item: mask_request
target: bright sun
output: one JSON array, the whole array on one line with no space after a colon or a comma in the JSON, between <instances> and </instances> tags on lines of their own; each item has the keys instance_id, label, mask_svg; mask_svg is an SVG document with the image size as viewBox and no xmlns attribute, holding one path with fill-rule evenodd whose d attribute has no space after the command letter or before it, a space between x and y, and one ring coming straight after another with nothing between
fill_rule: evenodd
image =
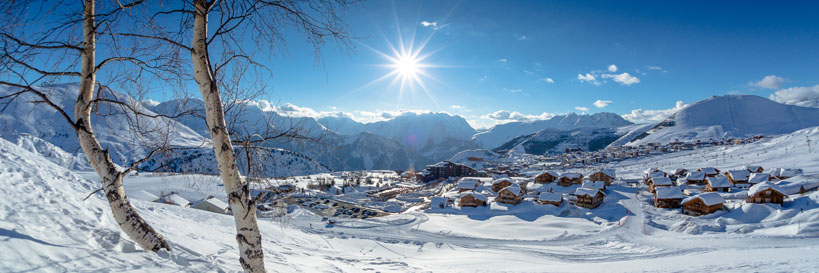
<instances>
[{"instance_id":1,"label":"bright sun","mask_svg":"<svg viewBox=\"0 0 819 273\"><path fill-rule=\"evenodd\" d=\"M395 58L393 66L394 66L395 71L403 77L412 77L412 78L416 77L419 72L420 68L419 60L408 54L403 54Z\"/></svg>"}]
</instances>

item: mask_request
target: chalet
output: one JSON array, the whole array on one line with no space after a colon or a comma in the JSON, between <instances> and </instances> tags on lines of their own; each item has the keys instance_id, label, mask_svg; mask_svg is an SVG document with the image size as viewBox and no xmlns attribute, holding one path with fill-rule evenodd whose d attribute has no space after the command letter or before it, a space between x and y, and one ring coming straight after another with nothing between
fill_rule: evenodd
<instances>
[{"instance_id":1,"label":"chalet","mask_svg":"<svg viewBox=\"0 0 819 273\"><path fill-rule=\"evenodd\" d=\"M751 173L761 173L765 170L760 166L751 165L747 165L743 167Z\"/></svg>"},{"instance_id":2,"label":"chalet","mask_svg":"<svg viewBox=\"0 0 819 273\"><path fill-rule=\"evenodd\" d=\"M803 173L802 169L774 169L771 175L775 177L780 180L788 179L802 174Z\"/></svg>"},{"instance_id":3,"label":"chalet","mask_svg":"<svg viewBox=\"0 0 819 273\"><path fill-rule=\"evenodd\" d=\"M560 176L555 173L556 172L550 171L543 171L536 175L534 181L536 183L550 183L555 182L555 180Z\"/></svg>"},{"instance_id":4,"label":"chalet","mask_svg":"<svg viewBox=\"0 0 819 273\"><path fill-rule=\"evenodd\" d=\"M648 183L651 179L651 178L658 177L668 177L667 173L664 172L655 168L651 168L649 169L644 171L644 182Z\"/></svg>"},{"instance_id":5,"label":"chalet","mask_svg":"<svg viewBox=\"0 0 819 273\"><path fill-rule=\"evenodd\" d=\"M718 169L711 167L707 167L703 168L699 168L697 171L705 173L706 177L714 177L720 174L720 172Z\"/></svg>"},{"instance_id":6,"label":"chalet","mask_svg":"<svg viewBox=\"0 0 819 273\"><path fill-rule=\"evenodd\" d=\"M588 176L590 181L601 181L605 182L606 185L611 185L611 183L615 180L616 176L615 171L614 169L602 169L593 173Z\"/></svg>"},{"instance_id":7,"label":"chalet","mask_svg":"<svg viewBox=\"0 0 819 273\"><path fill-rule=\"evenodd\" d=\"M221 200L211 197L203 200L192 206L193 208L221 214L227 214L229 211L229 205Z\"/></svg>"},{"instance_id":8,"label":"chalet","mask_svg":"<svg viewBox=\"0 0 819 273\"><path fill-rule=\"evenodd\" d=\"M713 192L707 192L709 193L704 193L684 199L681 203L683 212L688 215L698 216L712 213L723 208L724 199L720 194Z\"/></svg>"},{"instance_id":9,"label":"chalet","mask_svg":"<svg viewBox=\"0 0 819 273\"><path fill-rule=\"evenodd\" d=\"M558 185L563 186L565 187L570 186L573 184L582 184L583 175L579 173L563 173L558 179Z\"/></svg>"},{"instance_id":10,"label":"chalet","mask_svg":"<svg viewBox=\"0 0 819 273\"><path fill-rule=\"evenodd\" d=\"M517 184L513 184L502 189L498 192L498 196L494 199L497 202L508 204L518 204L523 198L523 191Z\"/></svg>"},{"instance_id":11,"label":"chalet","mask_svg":"<svg viewBox=\"0 0 819 273\"><path fill-rule=\"evenodd\" d=\"M175 194L172 194L166 195L159 199L159 202L166 204L175 205L182 207L190 207L190 202L186 199L174 193Z\"/></svg>"},{"instance_id":12,"label":"chalet","mask_svg":"<svg viewBox=\"0 0 819 273\"><path fill-rule=\"evenodd\" d=\"M724 172L725 175L733 185L742 184L747 184L748 182L748 178L750 174L748 170L731 170Z\"/></svg>"},{"instance_id":13,"label":"chalet","mask_svg":"<svg viewBox=\"0 0 819 273\"><path fill-rule=\"evenodd\" d=\"M661 208L678 208L681 202L684 197L680 188L675 186L676 187L662 187L656 188L654 199L654 203L656 207Z\"/></svg>"},{"instance_id":14,"label":"chalet","mask_svg":"<svg viewBox=\"0 0 819 273\"><path fill-rule=\"evenodd\" d=\"M678 178L685 177L689 172L687 169L683 168L678 168L680 169L675 169L672 174L673 176Z\"/></svg>"},{"instance_id":15,"label":"chalet","mask_svg":"<svg viewBox=\"0 0 819 273\"><path fill-rule=\"evenodd\" d=\"M763 182L753 186L748 190L747 195L748 196L747 201L749 203L777 203L783 206L786 195L783 190L776 185L770 182Z\"/></svg>"},{"instance_id":16,"label":"chalet","mask_svg":"<svg viewBox=\"0 0 819 273\"><path fill-rule=\"evenodd\" d=\"M605 195L603 192L595 189L589 189L580 187L582 188L577 188L574 194L576 197L575 206L582 207L592 209L598 207L603 202Z\"/></svg>"},{"instance_id":17,"label":"chalet","mask_svg":"<svg viewBox=\"0 0 819 273\"><path fill-rule=\"evenodd\" d=\"M582 183L581 187L583 188L596 189L601 191L605 191L606 189L606 185L604 181L586 181Z\"/></svg>"},{"instance_id":18,"label":"chalet","mask_svg":"<svg viewBox=\"0 0 819 273\"><path fill-rule=\"evenodd\" d=\"M457 187L458 188L458 192L473 191L478 187L482 186L483 183L492 179L480 177L464 177L459 180Z\"/></svg>"},{"instance_id":19,"label":"chalet","mask_svg":"<svg viewBox=\"0 0 819 273\"><path fill-rule=\"evenodd\" d=\"M562 201L562 195L559 193L545 192L543 192L538 195L538 202L543 205L548 204L554 205L559 207Z\"/></svg>"},{"instance_id":20,"label":"chalet","mask_svg":"<svg viewBox=\"0 0 819 273\"><path fill-rule=\"evenodd\" d=\"M766 173L751 173L751 174L748 180L748 183L752 185L758 184L764 182L766 182L770 180L770 174Z\"/></svg>"},{"instance_id":21,"label":"chalet","mask_svg":"<svg viewBox=\"0 0 819 273\"><path fill-rule=\"evenodd\" d=\"M705 184L705 179L706 177L704 172L694 171L695 172L690 172L686 175L685 179L687 184L694 184L701 185Z\"/></svg>"},{"instance_id":22,"label":"chalet","mask_svg":"<svg viewBox=\"0 0 819 273\"><path fill-rule=\"evenodd\" d=\"M655 192L657 188L667 187L671 187L673 184L670 178L666 177L654 177L649 180L649 191L653 193L654 192Z\"/></svg>"},{"instance_id":23,"label":"chalet","mask_svg":"<svg viewBox=\"0 0 819 273\"><path fill-rule=\"evenodd\" d=\"M722 176L718 176L714 177L706 177L706 183L705 192L729 192L732 186L730 182L726 177Z\"/></svg>"},{"instance_id":24,"label":"chalet","mask_svg":"<svg viewBox=\"0 0 819 273\"><path fill-rule=\"evenodd\" d=\"M527 192L536 195L542 192L552 192L555 185L556 184L541 184L533 182L529 182L526 187L523 187Z\"/></svg>"},{"instance_id":25,"label":"chalet","mask_svg":"<svg viewBox=\"0 0 819 273\"><path fill-rule=\"evenodd\" d=\"M159 197L146 191L142 190L138 190L138 191L128 193L128 198L131 199L141 200L145 201L154 202L160 199Z\"/></svg>"},{"instance_id":26,"label":"chalet","mask_svg":"<svg viewBox=\"0 0 819 273\"><path fill-rule=\"evenodd\" d=\"M502 189L507 187L513 184L512 180L509 178L501 178L492 182L492 191L497 192L498 192Z\"/></svg>"},{"instance_id":27,"label":"chalet","mask_svg":"<svg viewBox=\"0 0 819 273\"><path fill-rule=\"evenodd\" d=\"M485 206L487 202L487 198L483 195L479 193L471 192L466 192L461 194L458 198L458 207L470 207Z\"/></svg>"}]
</instances>

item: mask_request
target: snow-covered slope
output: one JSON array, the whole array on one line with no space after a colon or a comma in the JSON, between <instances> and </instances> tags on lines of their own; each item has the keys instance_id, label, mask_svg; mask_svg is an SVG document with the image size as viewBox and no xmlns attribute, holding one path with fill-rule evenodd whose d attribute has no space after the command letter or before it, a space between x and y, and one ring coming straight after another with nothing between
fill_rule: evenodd
<instances>
[{"instance_id":1,"label":"snow-covered slope","mask_svg":"<svg viewBox=\"0 0 819 273\"><path fill-rule=\"evenodd\" d=\"M697 102L679 111L664 121L657 124L632 140L628 139L631 145L652 142L666 143L674 140L687 141L699 139L720 139L730 137L746 137L754 135L776 135L787 134L800 129L819 125L819 109L782 104L762 97L750 95L728 95L724 96L717 96Z\"/></svg>"},{"instance_id":2,"label":"snow-covered slope","mask_svg":"<svg viewBox=\"0 0 819 273\"><path fill-rule=\"evenodd\" d=\"M108 150L115 163L122 165L147 155L149 147L158 146L158 143L167 141L172 146L192 147L204 143L204 138L189 128L175 121L164 118L150 118L143 116L137 116L113 104L102 103L92 114L92 126L102 146ZM14 141L22 134L27 134L44 140L72 153L81 151L74 131L57 111L46 105L30 103L36 99L32 95L26 93L11 102L5 110L0 113L0 137ZM38 88L43 92L49 94L49 98L58 105L72 118L78 90L78 84L63 84ZM155 114L129 96L109 89L99 91L102 97L127 103L150 116ZM0 85L0 96L13 92L17 89ZM140 134L131 129L131 124L138 124L148 134ZM162 136L161 132L171 132L166 136Z\"/></svg>"},{"instance_id":3,"label":"snow-covered slope","mask_svg":"<svg viewBox=\"0 0 819 273\"><path fill-rule=\"evenodd\" d=\"M570 130L565 130L550 128L546 128L534 134L521 136L515 138L497 148L495 151L533 154L540 155L558 153L562 153L568 148L570 149L579 148L585 151L596 151L604 148L619 137L616 129L604 128L581 128Z\"/></svg>"},{"instance_id":4,"label":"snow-covered slope","mask_svg":"<svg viewBox=\"0 0 819 273\"><path fill-rule=\"evenodd\" d=\"M546 120L523 122L513 122L494 126L486 131L476 133L472 138L477 144L486 149L493 149L519 136L533 134L547 128L566 130L581 128L616 128L633 124L616 114L604 112L591 115L578 115L574 113L570 113L566 115L556 116L550 119Z\"/></svg>"}]
</instances>

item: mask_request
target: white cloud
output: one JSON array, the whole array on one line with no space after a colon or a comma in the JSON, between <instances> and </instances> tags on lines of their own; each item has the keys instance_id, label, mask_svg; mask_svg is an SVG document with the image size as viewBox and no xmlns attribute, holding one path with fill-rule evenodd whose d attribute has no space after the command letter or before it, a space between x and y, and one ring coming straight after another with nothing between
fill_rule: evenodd
<instances>
[{"instance_id":1,"label":"white cloud","mask_svg":"<svg viewBox=\"0 0 819 273\"><path fill-rule=\"evenodd\" d=\"M518 40L522 40L520 41L527 40L528 40L529 37L525 35L520 34L516 34L515 37Z\"/></svg>"},{"instance_id":2,"label":"white cloud","mask_svg":"<svg viewBox=\"0 0 819 273\"><path fill-rule=\"evenodd\" d=\"M587 107L576 106L575 108L574 106L574 109L580 111L584 112L588 112L589 110L589 108Z\"/></svg>"},{"instance_id":3,"label":"white cloud","mask_svg":"<svg viewBox=\"0 0 819 273\"><path fill-rule=\"evenodd\" d=\"M665 70L658 66L649 66L651 65L647 66L647 69L650 70L656 70L665 72Z\"/></svg>"},{"instance_id":4,"label":"white cloud","mask_svg":"<svg viewBox=\"0 0 819 273\"><path fill-rule=\"evenodd\" d=\"M535 72L528 70L523 70L524 73L528 75L534 75L535 73Z\"/></svg>"},{"instance_id":5,"label":"white cloud","mask_svg":"<svg viewBox=\"0 0 819 273\"><path fill-rule=\"evenodd\" d=\"M623 118L632 122L637 123L658 122L663 120L667 118L681 109L689 106L682 101L677 101L675 107L669 109L655 110L650 110L636 109L632 110L629 114L622 115Z\"/></svg>"},{"instance_id":6,"label":"white cloud","mask_svg":"<svg viewBox=\"0 0 819 273\"><path fill-rule=\"evenodd\" d=\"M809 107L814 107L819 108L819 85L815 85L808 87L794 87L778 90L774 94L770 95L770 99L781 103Z\"/></svg>"},{"instance_id":7,"label":"white cloud","mask_svg":"<svg viewBox=\"0 0 819 273\"><path fill-rule=\"evenodd\" d=\"M505 123L509 122L518 121L526 121L541 120L550 119L556 115L544 112L539 115L528 115L515 111L502 110L498 110L498 111L488 114L481 116L481 118L486 119L493 120L495 124Z\"/></svg>"},{"instance_id":8,"label":"white cloud","mask_svg":"<svg viewBox=\"0 0 819 273\"><path fill-rule=\"evenodd\" d=\"M508 62L508 59L506 58L502 58L497 60L500 62Z\"/></svg>"},{"instance_id":9,"label":"white cloud","mask_svg":"<svg viewBox=\"0 0 819 273\"><path fill-rule=\"evenodd\" d=\"M604 74L603 73L602 78L609 78L614 79L612 80L619 83L622 85L630 85L635 84L640 82L640 79L634 76L633 76L627 72L623 72L625 73L617 74Z\"/></svg>"},{"instance_id":10,"label":"white cloud","mask_svg":"<svg viewBox=\"0 0 819 273\"><path fill-rule=\"evenodd\" d=\"M768 89L777 89L781 87L785 82L785 78L779 77L775 75L766 75L762 80L755 82L750 82L749 85Z\"/></svg>"},{"instance_id":11,"label":"white cloud","mask_svg":"<svg viewBox=\"0 0 819 273\"><path fill-rule=\"evenodd\" d=\"M615 64L612 64L608 66L608 71L613 73L616 72L617 72L618 68Z\"/></svg>"},{"instance_id":12,"label":"white cloud","mask_svg":"<svg viewBox=\"0 0 819 273\"><path fill-rule=\"evenodd\" d=\"M586 75L580 74L578 74L577 79L584 82L588 82L593 84L596 85L600 85L600 84L599 80L598 82L595 76L589 73L584 74Z\"/></svg>"},{"instance_id":13,"label":"white cloud","mask_svg":"<svg viewBox=\"0 0 819 273\"><path fill-rule=\"evenodd\" d=\"M598 99L593 103L595 107L599 108L603 108L607 106L613 102L610 100L600 100Z\"/></svg>"},{"instance_id":14,"label":"white cloud","mask_svg":"<svg viewBox=\"0 0 819 273\"><path fill-rule=\"evenodd\" d=\"M438 30L442 29L447 26L447 24L438 26L440 25L439 24L437 21L421 21L420 23L422 26L430 28L434 30Z\"/></svg>"},{"instance_id":15,"label":"white cloud","mask_svg":"<svg viewBox=\"0 0 819 273\"><path fill-rule=\"evenodd\" d=\"M160 102L150 99L146 99L141 101L142 104L148 106L156 106L160 104Z\"/></svg>"},{"instance_id":16,"label":"white cloud","mask_svg":"<svg viewBox=\"0 0 819 273\"><path fill-rule=\"evenodd\" d=\"M465 107L460 105L450 105L449 107L452 109L458 110L465 109Z\"/></svg>"},{"instance_id":17,"label":"white cloud","mask_svg":"<svg viewBox=\"0 0 819 273\"><path fill-rule=\"evenodd\" d=\"M504 90L509 92L512 93L519 93L524 91L521 89L512 89L504 88Z\"/></svg>"},{"instance_id":18,"label":"white cloud","mask_svg":"<svg viewBox=\"0 0 819 273\"><path fill-rule=\"evenodd\" d=\"M552 78L548 77L544 78L543 78L536 80L539 82L554 83L554 80Z\"/></svg>"}]
</instances>

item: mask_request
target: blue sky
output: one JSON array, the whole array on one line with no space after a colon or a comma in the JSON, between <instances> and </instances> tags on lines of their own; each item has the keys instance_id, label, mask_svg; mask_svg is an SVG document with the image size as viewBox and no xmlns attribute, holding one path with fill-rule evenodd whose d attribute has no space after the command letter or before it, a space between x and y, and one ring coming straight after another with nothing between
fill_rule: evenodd
<instances>
[{"instance_id":1,"label":"blue sky","mask_svg":"<svg viewBox=\"0 0 819 273\"><path fill-rule=\"evenodd\" d=\"M324 47L321 62L316 63L313 49L298 32L285 31L286 50L261 55L260 62L272 69L269 92L261 98L294 115L315 116L345 114L361 121L380 120L404 111L434 111L461 115L477 128L485 128L498 123L547 118L555 114L613 112L635 121L655 120L685 105L714 95L751 94L772 98L778 101L806 106L819 106L819 21L816 17L819 2L692 1L370 1L352 7L343 17L355 39L352 51L342 51L332 42ZM393 77L374 81L396 70L380 52L392 55L391 46L400 48L400 36L405 47L417 49L428 40L420 53L423 74L420 78L425 88L413 83L402 91L399 85L391 84ZM158 95L153 99L164 100L171 97Z\"/></svg>"},{"instance_id":2,"label":"blue sky","mask_svg":"<svg viewBox=\"0 0 819 273\"><path fill-rule=\"evenodd\" d=\"M296 38L291 39L286 52L268 60L274 72L273 89L266 99L282 104L289 103L317 111L342 111L351 113L361 120L370 120L382 111L415 110L443 111L464 116L475 127L486 127L498 122L547 117L551 114L607 111L627 115L636 109L666 109L675 107L678 101L689 103L715 95L732 94L753 94L767 97L778 90L790 87L807 87L819 84L819 22L816 18L817 5L809 2L790 2L786 5L776 2L718 1L646 1L531 1L372 1L350 10L345 18L357 40L355 53L340 53L331 44L323 53L323 65L313 62L313 52ZM371 49L390 54L390 43L397 47L399 33L406 43L414 34L416 47L423 39L431 38L420 54L434 53L421 62L433 66L423 70L434 79L422 77L427 92L418 87L399 96L398 85L390 85L391 79L368 84L393 70L379 65L390 62ZM633 118L640 119L639 113L650 116L656 112L635 112Z\"/></svg>"}]
</instances>

